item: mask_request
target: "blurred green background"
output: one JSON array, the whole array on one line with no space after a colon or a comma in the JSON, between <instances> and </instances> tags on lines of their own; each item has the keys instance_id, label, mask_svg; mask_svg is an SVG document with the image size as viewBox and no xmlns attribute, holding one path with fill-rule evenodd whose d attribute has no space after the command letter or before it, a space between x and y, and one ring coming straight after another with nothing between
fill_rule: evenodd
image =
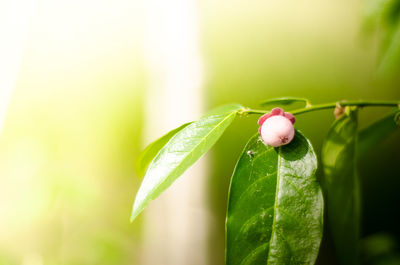
<instances>
[{"instance_id":1,"label":"blurred green background","mask_svg":"<svg viewBox=\"0 0 400 265\"><path fill-rule=\"evenodd\" d=\"M26 43L22 62L0 138L0 264L38 265L43 264L140 264L143 219L129 223L131 205L141 180L134 172L134 160L144 145L145 107L149 78L145 53L147 48L144 39L146 31L143 9L144 1L49 1L39 1ZM380 14L371 12L370 2L361 0L244 1L212 0L199 0L195 2L199 30L197 38L204 70L202 91L206 110L221 104L234 102L256 108L263 99L285 96L308 97L314 104L344 99L400 99L400 76L395 63L400 44L388 55L394 63L382 68L381 59L385 51L381 43L395 27L382 22ZM363 235L382 234L389 246L376 255L397 255L400 232L398 225L400 218L398 185L400 184L398 166L400 159L400 133L396 132L359 163L363 189ZM224 226L227 191L230 177L237 159L248 138L257 131L256 116L237 120L207 156L210 161L209 173L203 176L207 181L207 206L213 214L209 226L207 264L224 264ZM301 115L295 125L310 138L316 150L320 150L323 138L334 118L331 110ZM360 126L364 127L385 114L389 109L373 108L360 111ZM329 236L325 236L321 250L319 264L336 264ZM373 238L366 243L366 249L380 241ZM161 136L165 131L154 134Z\"/></svg>"}]
</instances>

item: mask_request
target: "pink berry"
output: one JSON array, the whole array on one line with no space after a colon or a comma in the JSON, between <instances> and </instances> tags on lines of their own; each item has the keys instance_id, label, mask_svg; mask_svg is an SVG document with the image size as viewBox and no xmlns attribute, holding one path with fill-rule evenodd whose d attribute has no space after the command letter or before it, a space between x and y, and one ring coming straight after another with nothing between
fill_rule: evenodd
<instances>
[{"instance_id":1,"label":"pink berry","mask_svg":"<svg viewBox=\"0 0 400 265\"><path fill-rule=\"evenodd\" d=\"M294 129L293 125L296 120L294 116L290 113L286 112L280 108L274 108L268 113L264 115L259 118L258 123L260 125L259 132L264 142L265 143L274 147L276 147L287 144L293 139L294 133Z\"/></svg>"},{"instance_id":2,"label":"pink berry","mask_svg":"<svg viewBox=\"0 0 400 265\"><path fill-rule=\"evenodd\" d=\"M269 145L275 147L281 146L287 144L291 142L294 136L295 131L292 122L294 119L293 115L286 117L287 116L283 114L284 113L268 117L262 124L260 130L261 137L264 142Z\"/></svg>"}]
</instances>

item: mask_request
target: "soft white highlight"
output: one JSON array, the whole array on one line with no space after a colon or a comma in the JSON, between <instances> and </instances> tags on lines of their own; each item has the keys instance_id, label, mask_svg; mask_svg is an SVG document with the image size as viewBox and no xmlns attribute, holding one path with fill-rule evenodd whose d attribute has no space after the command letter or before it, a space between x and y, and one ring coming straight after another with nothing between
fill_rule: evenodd
<instances>
[{"instance_id":1,"label":"soft white highlight","mask_svg":"<svg viewBox=\"0 0 400 265\"><path fill-rule=\"evenodd\" d=\"M4 120L13 89L15 85L21 64L24 46L28 35L30 22L37 3L33 0L6 0L4 1L0 1L0 133L1 133Z\"/></svg>"},{"instance_id":2,"label":"soft white highlight","mask_svg":"<svg viewBox=\"0 0 400 265\"><path fill-rule=\"evenodd\" d=\"M199 50L196 0L145 0L144 5L144 27L146 58L149 73L146 106L146 117L145 142L148 143L170 130L179 126L183 123L198 119L204 112L203 106L202 83L203 76L201 56ZM167 265L207 265L207 227L208 213L205 201L206 162L203 158L191 168L158 198L150 203L143 213L145 219L144 224L144 241L141 264L146 265L162 264Z\"/></svg>"}]
</instances>

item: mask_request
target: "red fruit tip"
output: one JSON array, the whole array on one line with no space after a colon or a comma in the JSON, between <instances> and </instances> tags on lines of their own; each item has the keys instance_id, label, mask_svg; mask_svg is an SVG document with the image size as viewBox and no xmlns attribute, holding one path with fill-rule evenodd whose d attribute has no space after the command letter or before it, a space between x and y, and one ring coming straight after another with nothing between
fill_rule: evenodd
<instances>
[{"instance_id":1,"label":"red fruit tip","mask_svg":"<svg viewBox=\"0 0 400 265\"><path fill-rule=\"evenodd\" d=\"M259 118L258 122L258 125L262 126L263 123L269 118L275 116L283 116L290 120L292 124L294 124L296 120L294 116L291 113L287 112L283 112L285 111L281 108L273 108L270 113L265 114Z\"/></svg>"}]
</instances>

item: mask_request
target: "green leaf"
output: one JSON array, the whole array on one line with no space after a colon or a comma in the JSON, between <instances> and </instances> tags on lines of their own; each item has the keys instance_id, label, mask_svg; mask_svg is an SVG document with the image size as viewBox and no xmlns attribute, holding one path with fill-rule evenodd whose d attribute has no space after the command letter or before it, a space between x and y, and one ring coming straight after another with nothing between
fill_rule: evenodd
<instances>
[{"instance_id":1,"label":"green leaf","mask_svg":"<svg viewBox=\"0 0 400 265\"><path fill-rule=\"evenodd\" d=\"M383 74L389 74L398 73L398 69L400 65L400 49L397 47L400 47L400 20L398 20L398 23L393 26L393 29L390 29L390 32L386 38L386 42L383 48L383 54L380 60L378 69L378 73Z\"/></svg>"},{"instance_id":2,"label":"green leaf","mask_svg":"<svg viewBox=\"0 0 400 265\"><path fill-rule=\"evenodd\" d=\"M212 147L225 130L232 122L237 114L243 107L236 104L226 105L217 108L201 118L201 119L190 124L175 134L157 154L150 164L137 194L135 200L131 217L131 222L141 212L150 201L158 196L167 188L188 168Z\"/></svg>"},{"instance_id":3,"label":"green leaf","mask_svg":"<svg viewBox=\"0 0 400 265\"><path fill-rule=\"evenodd\" d=\"M146 147L137 158L135 165L138 175L143 176L145 173L148 166L164 145L177 133L190 124L192 123L190 122L191 123L186 123L177 128L173 129L163 136L159 138Z\"/></svg>"},{"instance_id":4,"label":"green leaf","mask_svg":"<svg viewBox=\"0 0 400 265\"><path fill-rule=\"evenodd\" d=\"M330 129L322 147L322 160L324 175L322 181L327 208L328 222L336 249L337 254L341 264L357 264L358 247L360 214L360 201L359 182L356 170L356 160L355 156L356 152L357 134L357 115L356 111L351 111L334 122Z\"/></svg>"},{"instance_id":5,"label":"green leaf","mask_svg":"<svg viewBox=\"0 0 400 265\"><path fill-rule=\"evenodd\" d=\"M264 106L287 106L292 105L296 103L302 103L304 106L309 105L309 101L308 100L304 98L292 97L278 97L280 98L275 98L264 101L259 105Z\"/></svg>"},{"instance_id":6,"label":"green leaf","mask_svg":"<svg viewBox=\"0 0 400 265\"><path fill-rule=\"evenodd\" d=\"M396 119L396 115L400 114L400 111L397 111L397 113L393 113L374 123L368 127L362 130L359 134L359 138L357 152L358 157L361 158L370 150L385 138L387 137L399 127L395 120Z\"/></svg>"},{"instance_id":7,"label":"green leaf","mask_svg":"<svg viewBox=\"0 0 400 265\"><path fill-rule=\"evenodd\" d=\"M379 232L368 236L362 239L360 243L361 247L360 248L362 253L363 263L361 264L386 264L384 265L393 264L400 264L400 256L398 252L399 247L395 235L383 232ZM391 256L397 256L397 263L391 263L387 262L387 258L391 258Z\"/></svg>"},{"instance_id":8,"label":"green leaf","mask_svg":"<svg viewBox=\"0 0 400 265\"><path fill-rule=\"evenodd\" d=\"M264 145L257 134L249 140L236 166L232 178L229 195L226 228L226 265L293 264L314 264L318 253L323 231L323 200L321 190L316 178L317 159L310 142L296 129L295 137L290 144L276 148Z\"/></svg>"}]
</instances>

